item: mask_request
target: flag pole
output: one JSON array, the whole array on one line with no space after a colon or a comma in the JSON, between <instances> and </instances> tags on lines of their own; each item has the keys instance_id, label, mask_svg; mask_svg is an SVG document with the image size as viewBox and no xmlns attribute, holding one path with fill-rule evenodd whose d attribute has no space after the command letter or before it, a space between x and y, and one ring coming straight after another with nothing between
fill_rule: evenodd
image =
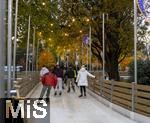
<instances>
[{"instance_id":1,"label":"flag pole","mask_svg":"<svg viewBox=\"0 0 150 123\"><path fill-rule=\"evenodd\" d=\"M103 47L103 80L105 80L105 34L104 36L105 30L105 14L103 12L103 16L102 27L102 33Z\"/></svg>"},{"instance_id":2,"label":"flag pole","mask_svg":"<svg viewBox=\"0 0 150 123\"><path fill-rule=\"evenodd\" d=\"M8 74L7 89L7 93L8 99L11 95L10 96L11 85L11 70L12 56L12 44L11 46L12 42L12 0L8 0L8 35L7 50L7 68Z\"/></svg>"},{"instance_id":3,"label":"flag pole","mask_svg":"<svg viewBox=\"0 0 150 123\"><path fill-rule=\"evenodd\" d=\"M92 69L92 63L91 56L92 58L91 45L92 41L91 40L91 25L89 25L89 37L90 49L90 55L89 53L90 57L90 72Z\"/></svg>"},{"instance_id":4,"label":"flag pole","mask_svg":"<svg viewBox=\"0 0 150 123\"><path fill-rule=\"evenodd\" d=\"M5 52L6 47L5 49L6 41L5 43L6 39L5 41L6 36L5 29L6 31L5 24L5 19L3 18L6 18L6 1L4 0L0 0L0 97L3 98L5 97L5 87L4 72L5 61L6 51ZM1 117L4 112L0 112L0 119L2 119ZM2 106L0 102L0 107Z\"/></svg>"},{"instance_id":5,"label":"flag pole","mask_svg":"<svg viewBox=\"0 0 150 123\"><path fill-rule=\"evenodd\" d=\"M16 4L15 13L15 25L14 38L14 43L13 56L13 79L15 79L16 69L16 52L17 38L17 22L18 18L17 20L18 14L18 0L16 0Z\"/></svg>"},{"instance_id":6,"label":"flag pole","mask_svg":"<svg viewBox=\"0 0 150 123\"><path fill-rule=\"evenodd\" d=\"M30 33L30 22L31 18L29 14L28 25L28 34L27 41L27 45L26 58L26 76L27 74L28 69L29 55L29 47Z\"/></svg>"},{"instance_id":7,"label":"flag pole","mask_svg":"<svg viewBox=\"0 0 150 123\"><path fill-rule=\"evenodd\" d=\"M134 119L134 115L135 105L135 86L137 83L137 9L136 0L134 0L134 82L132 84L132 109L131 118Z\"/></svg>"}]
</instances>

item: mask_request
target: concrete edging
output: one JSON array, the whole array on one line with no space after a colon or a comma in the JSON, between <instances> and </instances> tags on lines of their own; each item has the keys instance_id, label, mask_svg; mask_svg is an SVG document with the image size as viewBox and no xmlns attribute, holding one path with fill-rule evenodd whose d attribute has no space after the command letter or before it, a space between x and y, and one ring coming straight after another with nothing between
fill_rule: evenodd
<instances>
[{"instance_id":1,"label":"concrete edging","mask_svg":"<svg viewBox=\"0 0 150 123\"><path fill-rule=\"evenodd\" d=\"M87 89L87 92L99 101L103 103L105 105L109 107L119 113L133 120L138 122L139 123L150 123L150 117L145 116L134 112L128 110L122 107L112 103L98 95L91 91L92 90Z\"/></svg>"}]
</instances>

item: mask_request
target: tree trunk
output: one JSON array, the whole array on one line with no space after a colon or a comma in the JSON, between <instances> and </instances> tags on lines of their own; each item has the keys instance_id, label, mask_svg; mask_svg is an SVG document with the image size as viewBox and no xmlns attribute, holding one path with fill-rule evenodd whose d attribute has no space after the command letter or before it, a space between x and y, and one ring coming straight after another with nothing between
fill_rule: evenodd
<instances>
[{"instance_id":1,"label":"tree trunk","mask_svg":"<svg viewBox=\"0 0 150 123\"><path fill-rule=\"evenodd\" d=\"M110 81L112 79L118 81L120 80L119 72L118 65L118 59L113 58L112 60L106 61L106 66L105 64L106 71L108 74Z\"/></svg>"}]
</instances>

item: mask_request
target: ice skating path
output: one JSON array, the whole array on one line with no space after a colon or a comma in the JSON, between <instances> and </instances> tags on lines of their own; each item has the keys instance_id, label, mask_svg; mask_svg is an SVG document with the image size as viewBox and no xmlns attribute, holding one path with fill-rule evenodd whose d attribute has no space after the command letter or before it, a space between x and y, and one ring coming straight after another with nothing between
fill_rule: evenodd
<instances>
[{"instance_id":1,"label":"ice skating path","mask_svg":"<svg viewBox=\"0 0 150 123\"><path fill-rule=\"evenodd\" d=\"M86 98L79 98L79 90L77 87L75 93L71 91L72 92L68 93L65 91L68 89L63 90L63 92L62 96L56 95L58 96L54 96L54 92L53 88L51 91L50 100L50 123L136 123L136 122L112 110L101 103L94 98L90 95L88 95L88 93ZM39 85L36 90L32 93L31 97L34 98L38 98L40 94L42 87L42 85ZM38 123L38 119L37 121L29 121L33 123ZM43 123L48 123L48 121L44 121L43 119Z\"/></svg>"}]
</instances>

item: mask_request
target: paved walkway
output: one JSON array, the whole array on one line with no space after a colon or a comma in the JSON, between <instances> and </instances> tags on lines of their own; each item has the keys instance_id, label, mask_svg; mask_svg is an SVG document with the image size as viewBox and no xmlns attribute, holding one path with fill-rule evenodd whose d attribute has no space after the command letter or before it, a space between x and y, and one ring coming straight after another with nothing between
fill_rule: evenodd
<instances>
[{"instance_id":1,"label":"paved walkway","mask_svg":"<svg viewBox=\"0 0 150 123\"><path fill-rule=\"evenodd\" d=\"M91 96L89 95L88 94L86 98L80 98L78 97L79 93L78 91L75 93L71 92L68 94L65 89L62 96L56 96L56 97L52 94L54 94L54 90L51 90L50 103L50 123L136 123L136 122L131 120L112 110L99 102ZM40 85L33 93L31 97L36 98L38 98L39 97L42 86ZM37 121L32 121L32 123L37 123ZM43 123L45 122L46 123L46 121L43 121Z\"/></svg>"}]
</instances>

